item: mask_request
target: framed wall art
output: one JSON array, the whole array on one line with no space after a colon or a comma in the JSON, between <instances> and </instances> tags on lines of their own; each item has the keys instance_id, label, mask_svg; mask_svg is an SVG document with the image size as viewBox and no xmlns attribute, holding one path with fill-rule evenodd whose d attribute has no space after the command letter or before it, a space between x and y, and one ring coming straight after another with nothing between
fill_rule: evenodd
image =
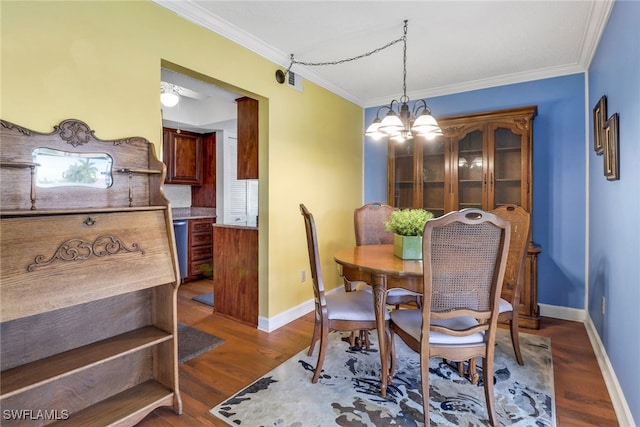
<instances>
[{"instance_id":1,"label":"framed wall art","mask_svg":"<svg viewBox=\"0 0 640 427\"><path fill-rule=\"evenodd\" d=\"M604 160L604 174L607 180L619 180L619 136L618 132L619 128L619 116L617 112L608 119L604 128Z\"/></svg>"},{"instance_id":2,"label":"framed wall art","mask_svg":"<svg viewBox=\"0 0 640 427\"><path fill-rule=\"evenodd\" d=\"M594 140L594 150L598 155L602 155L604 152L604 142L605 137L604 133L604 129L607 119L607 101L606 96L602 96L597 103L593 109Z\"/></svg>"}]
</instances>

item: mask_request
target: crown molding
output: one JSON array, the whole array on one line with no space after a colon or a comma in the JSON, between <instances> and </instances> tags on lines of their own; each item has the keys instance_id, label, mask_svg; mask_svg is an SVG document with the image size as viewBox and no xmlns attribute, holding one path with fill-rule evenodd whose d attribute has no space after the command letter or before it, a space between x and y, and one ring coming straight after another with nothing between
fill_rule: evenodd
<instances>
[{"instance_id":1,"label":"crown molding","mask_svg":"<svg viewBox=\"0 0 640 427\"><path fill-rule=\"evenodd\" d=\"M272 47L254 36L240 29L231 23L213 14L200 6L192 0L152 0L157 4L175 13L179 16L193 23L201 26L255 53L285 69L290 66L290 55ZM337 86L308 68L300 65L296 65L295 74L300 76L362 107L365 101Z\"/></svg>"},{"instance_id":2,"label":"crown molding","mask_svg":"<svg viewBox=\"0 0 640 427\"><path fill-rule=\"evenodd\" d=\"M586 72L596 50L614 4L614 0L595 0L592 5L577 63L569 65L554 67L519 73L508 74L452 85L433 88L428 90L408 93L411 99L418 99L448 95L470 91L567 75ZM210 30L247 49L285 69L290 66L290 55L279 50L203 8L192 0L152 0L157 4L175 13L184 19ZM363 108L385 105L389 102L388 97L363 99L330 82L309 68L297 64L294 73Z\"/></svg>"}]
</instances>

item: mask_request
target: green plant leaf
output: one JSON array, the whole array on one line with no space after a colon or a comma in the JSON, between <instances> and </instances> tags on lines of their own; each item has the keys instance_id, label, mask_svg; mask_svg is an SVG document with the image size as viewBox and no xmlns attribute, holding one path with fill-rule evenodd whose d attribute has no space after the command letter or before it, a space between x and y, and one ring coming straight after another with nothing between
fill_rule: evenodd
<instances>
[{"instance_id":1,"label":"green plant leaf","mask_svg":"<svg viewBox=\"0 0 640 427\"><path fill-rule=\"evenodd\" d=\"M385 229L399 235L408 236L421 236L422 234L427 220L434 218L434 216L432 212L421 209L404 209L393 212L389 220L385 222Z\"/></svg>"}]
</instances>

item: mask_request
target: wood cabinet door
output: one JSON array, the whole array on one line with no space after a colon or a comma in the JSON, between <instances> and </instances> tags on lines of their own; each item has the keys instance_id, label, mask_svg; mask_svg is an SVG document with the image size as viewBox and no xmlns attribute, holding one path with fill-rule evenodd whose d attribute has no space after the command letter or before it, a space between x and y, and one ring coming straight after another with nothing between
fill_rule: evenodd
<instances>
[{"instance_id":1,"label":"wood cabinet door","mask_svg":"<svg viewBox=\"0 0 640 427\"><path fill-rule=\"evenodd\" d=\"M238 140L237 157L237 179L258 179L258 165L259 161L258 144L258 100L246 97L236 99L238 111L238 123L237 136Z\"/></svg>"},{"instance_id":2,"label":"wood cabinet door","mask_svg":"<svg viewBox=\"0 0 640 427\"><path fill-rule=\"evenodd\" d=\"M515 123L503 122L490 123L488 128L489 140L488 158L489 162L489 170L486 210L490 210L505 204L515 204L521 206L528 211L532 211L529 204L530 180L529 154L530 150L528 130Z\"/></svg>"},{"instance_id":3,"label":"wood cabinet door","mask_svg":"<svg viewBox=\"0 0 640 427\"><path fill-rule=\"evenodd\" d=\"M389 145L388 169L389 179L388 195L390 205L399 208L412 208L421 207L421 199L422 189L416 179L417 171L421 169L421 160L416 153L416 145L413 140L398 143L390 140Z\"/></svg>"},{"instance_id":4,"label":"wood cabinet door","mask_svg":"<svg viewBox=\"0 0 640 427\"><path fill-rule=\"evenodd\" d=\"M449 142L444 138L440 138L433 140L427 140L422 143L421 179L422 183L422 199L419 206L433 213L435 217L442 216L446 211L451 192L450 167L450 157Z\"/></svg>"},{"instance_id":5,"label":"wood cabinet door","mask_svg":"<svg viewBox=\"0 0 640 427\"><path fill-rule=\"evenodd\" d=\"M163 132L163 159L167 167L167 175L164 183L171 184L202 185L202 166L203 144L202 135L190 132L173 129L165 128Z\"/></svg>"},{"instance_id":6,"label":"wood cabinet door","mask_svg":"<svg viewBox=\"0 0 640 427\"><path fill-rule=\"evenodd\" d=\"M486 126L480 124L462 128L460 132L450 136L451 152L451 158L450 177L452 185L452 193L447 212L467 208L476 208L483 209L486 202L486 195L488 168L488 160L486 152L487 140Z\"/></svg>"}]
</instances>

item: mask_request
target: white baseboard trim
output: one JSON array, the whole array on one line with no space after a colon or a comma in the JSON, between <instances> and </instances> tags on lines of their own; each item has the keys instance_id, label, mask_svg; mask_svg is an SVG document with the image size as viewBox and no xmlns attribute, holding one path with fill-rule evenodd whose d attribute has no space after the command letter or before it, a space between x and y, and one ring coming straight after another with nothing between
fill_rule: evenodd
<instances>
[{"instance_id":1,"label":"white baseboard trim","mask_svg":"<svg viewBox=\"0 0 640 427\"><path fill-rule=\"evenodd\" d=\"M271 332L292 321L307 314L315 309L315 303L313 299L311 299L297 306L290 309L275 316L268 318L261 316L258 319L258 329L267 332ZM344 292L344 287L340 286L330 291L326 291L326 295L335 292Z\"/></svg>"},{"instance_id":2,"label":"white baseboard trim","mask_svg":"<svg viewBox=\"0 0 640 427\"><path fill-rule=\"evenodd\" d=\"M585 316L585 312L583 309L579 309L543 304L539 304L540 314L543 317L548 317L571 321L584 322Z\"/></svg>"},{"instance_id":3,"label":"white baseboard trim","mask_svg":"<svg viewBox=\"0 0 640 427\"><path fill-rule=\"evenodd\" d=\"M634 427L636 426L628 404L618 381L614 370L611 364L605 349L600 339L599 335L591 318L587 314L584 324L590 340L603 376L620 426L625 426Z\"/></svg>"},{"instance_id":4,"label":"white baseboard trim","mask_svg":"<svg viewBox=\"0 0 640 427\"><path fill-rule=\"evenodd\" d=\"M270 318L259 316L258 323L258 329L269 333L300 317L301 317L314 310L314 300L310 300Z\"/></svg>"}]
</instances>

